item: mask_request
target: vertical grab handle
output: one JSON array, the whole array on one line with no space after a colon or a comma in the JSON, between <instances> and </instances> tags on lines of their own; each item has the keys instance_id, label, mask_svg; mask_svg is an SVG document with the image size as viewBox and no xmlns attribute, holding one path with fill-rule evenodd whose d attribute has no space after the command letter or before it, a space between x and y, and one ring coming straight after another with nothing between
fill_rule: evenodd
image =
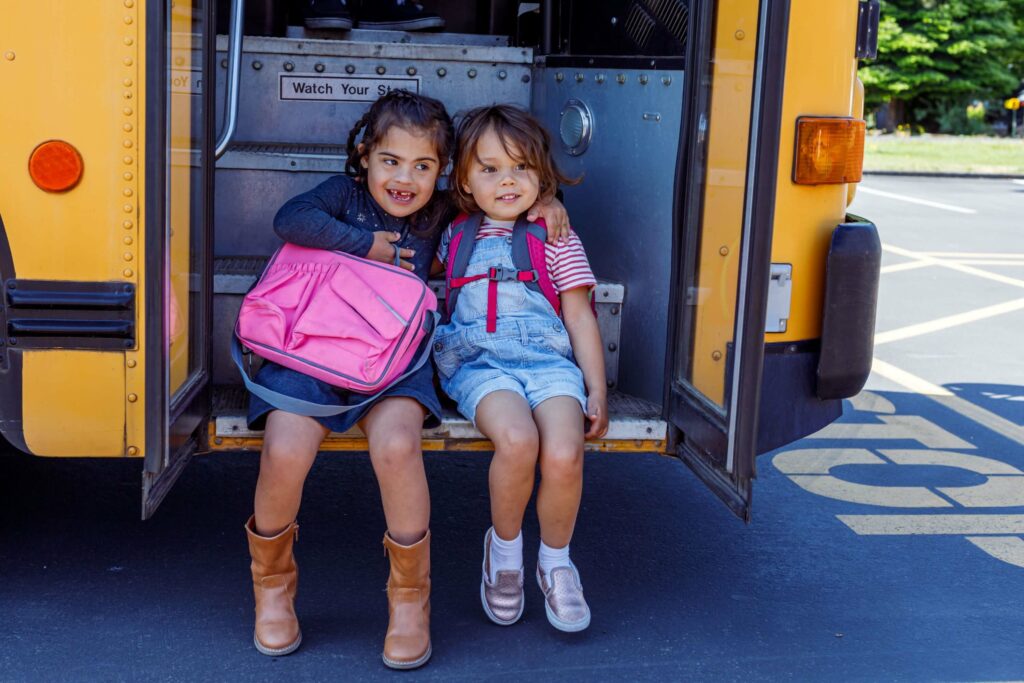
<instances>
[{"instance_id":1,"label":"vertical grab handle","mask_svg":"<svg viewBox=\"0 0 1024 683\"><path fill-rule=\"evenodd\" d=\"M229 34L229 38L226 92L225 118L223 128L214 150L214 158L218 159L224 154L237 126L238 98L240 75L240 62L242 43L244 7L244 0L232 0Z\"/></svg>"}]
</instances>

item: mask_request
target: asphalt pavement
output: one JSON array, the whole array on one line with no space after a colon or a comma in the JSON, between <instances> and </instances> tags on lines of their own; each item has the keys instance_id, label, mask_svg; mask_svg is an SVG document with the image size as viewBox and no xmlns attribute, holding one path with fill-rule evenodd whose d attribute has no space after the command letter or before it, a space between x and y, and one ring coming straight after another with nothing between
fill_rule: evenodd
<instances>
[{"instance_id":1,"label":"asphalt pavement","mask_svg":"<svg viewBox=\"0 0 1024 683\"><path fill-rule=\"evenodd\" d=\"M843 419L823 432L760 458L751 525L739 523L677 460L653 455L588 454L583 505L573 549L593 612L592 627L579 635L560 634L547 625L536 585L527 581L527 609L522 623L504 629L488 622L479 605L480 545L487 523L487 458L472 454L426 454L433 499L433 659L416 673L398 674L385 669L378 658L386 624L384 524L372 471L365 455L321 455L307 484L297 555L300 568L299 611L305 639L299 652L281 659L261 656L252 648L251 593L243 523L250 511L258 458L244 452L203 456L190 465L153 520L139 522L139 461L0 457L0 681L382 680L402 676L425 680L972 680L1024 679L1024 351L1024 184L1009 181L866 176L852 210L877 222L885 249L873 375L865 392L847 404ZM525 532L530 573L538 531L531 511Z\"/></svg>"}]
</instances>

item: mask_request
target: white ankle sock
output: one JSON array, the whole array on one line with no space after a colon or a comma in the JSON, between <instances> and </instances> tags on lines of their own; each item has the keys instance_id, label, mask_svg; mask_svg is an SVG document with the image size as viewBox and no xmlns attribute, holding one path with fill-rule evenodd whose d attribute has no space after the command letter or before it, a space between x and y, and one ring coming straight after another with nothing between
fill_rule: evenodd
<instances>
[{"instance_id":1,"label":"white ankle sock","mask_svg":"<svg viewBox=\"0 0 1024 683\"><path fill-rule=\"evenodd\" d=\"M559 548L552 548L541 541L538 557L538 562L542 570L546 574L553 569L560 566L570 566L569 549L569 545Z\"/></svg>"},{"instance_id":2,"label":"white ankle sock","mask_svg":"<svg viewBox=\"0 0 1024 683\"><path fill-rule=\"evenodd\" d=\"M523 540L521 531L513 540L502 540L492 528L491 534L490 553L490 581L495 581L497 571L511 570L518 571L523 565Z\"/></svg>"}]
</instances>

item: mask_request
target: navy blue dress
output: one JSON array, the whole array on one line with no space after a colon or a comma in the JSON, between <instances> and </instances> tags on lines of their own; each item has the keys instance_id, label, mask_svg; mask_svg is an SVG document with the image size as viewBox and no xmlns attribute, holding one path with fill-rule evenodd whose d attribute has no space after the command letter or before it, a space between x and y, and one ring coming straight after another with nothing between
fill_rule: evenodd
<instances>
[{"instance_id":1,"label":"navy blue dress","mask_svg":"<svg viewBox=\"0 0 1024 683\"><path fill-rule=\"evenodd\" d=\"M441 231L426 239L411 232L408 219L392 217L378 205L364 185L345 175L335 175L309 191L293 198L283 205L274 219L274 231L282 240L302 246L342 251L365 257L373 243L373 232L386 230L401 233L400 247L416 251L411 260L416 275L426 282L436 250ZM315 378L267 361L254 380L270 389L303 400L330 405L353 405L365 400L367 396L340 389ZM389 388L380 398L401 396L413 398L427 410L426 427L439 425L441 409L434 385L434 366L428 363L413 375ZM334 416L313 418L336 433L348 430L369 411L372 405ZM248 422L250 429L263 429L268 414L276 408L254 395L250 395Z\"/></svg>"}]
</instances>

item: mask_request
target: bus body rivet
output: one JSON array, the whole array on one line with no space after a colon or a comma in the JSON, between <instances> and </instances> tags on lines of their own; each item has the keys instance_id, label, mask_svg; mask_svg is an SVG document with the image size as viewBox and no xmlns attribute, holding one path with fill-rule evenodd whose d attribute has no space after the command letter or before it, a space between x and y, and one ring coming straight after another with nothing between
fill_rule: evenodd
<instances>
[{"instance_id":1,"label":"bus body rivet","mask_svg":"<svg viewBox=\"0 0 1024 683\"><path fill-rule=\"evenodd\" d=\"M133 114L133 111L131 107L126 107L123 109L123 113L125 116L129 116Z\"/></svg>"},{"instance_id":2,"label":"bus body rivet","mask_svg":"<svg viewBox=\"0 0 1024 683\"><path fill-rule=\"evenodd\" d=\"M134 40L130 37L125 37L123 41L126 46L130 46L133 45Z\"/></svg>"},{"instance_id":3,"label":"bus body rivet","mask_svg":"<svg viewBox=\"0 0 1024 683\"><path fill-rule=\"evenodd\" d=\"M314 70L318 73L323 73L325 70L325 65L322 63L316 63L314 67Z\"/></svg>"},{"instance_id":4,"label":"bus body rivet","mask_svg":"<svg viewBox=\"0 0 1024 683\"><path fill-rule=\"evenodd\" d=\"M617 83L621 85L625 84L627 79L625 75L626 74L617 74L616 79Z\"/></svg>"},{"instance_id":5,"label":"bus body rivet","mask_svg":"<svg viewBox=\"0 0 1024 683\"><path fill-rule=\"evenodd\" d=\"M578 73L575 75L575 79L577 83L581 83L583 82L585 77L583 73Z\"/></svg>"},{"instance_id":6,"label":"bus body rivet","mask_svg":"<svg viewBox=\"0 0 1024 683\"><path fill-rule=\"evenodd\" d=\"M124 99L132 99L133 95L134 94L130 91L125 91L123 94Z\"/></svg>"},{"instance_id":7,"label":"bus body rivet","mask_svg":"<svg viewBox=\"0 0 1024 683\"><path fill-rule=\"evenodd\" d=\"M132 277L134 273L131 269L125 269L123 272L123 276L127 278L128 278Z\"/></svg>"},{"instance_id":8,"label":"bus body rivet","mask_svg":"<svg viewBox=\"0 0 1024 683\"><path fill-rule=\"evenodd\" d=\"M125 220L122 225L124 229L129 230L133 228L133 222L129 220Z\"/></svg>"},{"instance_id":9,"label":"bus body rivet","mask_svg":"<svg viewBox=\"0 0 1024 683\"><path fill-rule=\"evenodd\" d=\"M136 402L138 398L136 394L134 393L129 393L127 397L127 400L132 403Z\"/></svg>"},{"instance_id":10,"label":"bus body rivet","mask_svg":"<svg viewBox=\"0 0 1024 683\"><path fill-rule=\"evenodd\" d=\"M716 350L712 352L711 356L714 361L718 361L722 359L722 354L720 351Z\"/></svg>"},{"instance_id":11,"label":"bus body rivet","mask_svg":"<svg viewBox=\"0 0 1024 683\"><path fill-rule=\"evenodd\" d=\"M137 447L132 446L127 449L128 456L137 456L139 451Z\"/></svg>"},{"instance_id":12,"label":"bus body rivet","mask_svg":"<svg viewBox=\"0 0 1024 683\"><path fill-rule=\"evenodd\" d=\"M12 51L8 51L4 53L4 58L8 61L14 61L16 56L14 52Z\"/></svg>"},{"instance_id":13,"label":"bus body rivet","mask_svg":"<svg viewBox=\"0 0 1024 683\"><path fill-rule=\"evenodd\" d=\"M286 62L285 62L283 66L285 71L290 72L294 70L294 65L292 62L288 61Z\"/></svg>"},{"instance_id":14,"label":"bus body rivet","mask_svg":"<svg viewBox=\"0 0 1024 683\"><path fill-rule=\"evenodd\" d=\"M124 123L122 127L125 132L130 132L134 129L131 123Z\"/></svg>"},{"instance_id":15,"label":"bus body rivet","mask_svg":"<svg viewBox=\"0 0 1024 683\"><path fill-rule=\"evenodd\" d=\"M413 66L409 66L406 70L407 75L411 76L415 76L417 73L417 68Z\"/></svg>"},{"instance_id":16,"label":"bus body rivet","mask_svg":"<svg viewBox=\"0 0 1024 683\"><path fill-rule=\"evenodd\" d=\"M641 74L638 78L639 81L641 85L645 85L648 83L649 77L645 74Z\"/></svg>"},{"instance_id":17,"label":"bus body rivet","mask_svg":"<svg viewBox=\"0 0 1024 683\"><path fill-rule=\"evenodd\" d=\"M529 74L525 74L521 77L521 81L524 83L529 83L531 79L530 75Z\"/></svg>"},{"instance_id":18,"label":"bus body rivet","mask_svg":"<svg viewBox=\"0 0 1024 683\"><path fill-rule=\"evenodd\" d=\"M507 77L507 72L504 70L499 70L497 74L498 78L501 80L505 80Z\"/></svg>"},{"instance_id":19,"label":"bus body rivet","mask_svg":"<svg viewBox=\"0 0 1024 683\"><path fill-rule=\"evenodd\" d=\"M227 59L222 59L220 63L221 68L227 68Z\"/></svg>"},{"instance_id":20,"label":"bus body rivet","mask_svg":"<svg viewBox=\"0 0 1024 683\"><path fill-rule=\"evenodd\" d=\"M123 255L123 259L126 261L131 261L133 258L133 254L129 252L125 252Z\"/></svg>"},{"instance_id":21,"label":"bus body rivet","mask_svg":"<svg viewBox=\"0 0 1024 683\"><path fill-rule=\"evenodd\" d=\"M447 70L443 67L439 67L436 72L439 77L443 78L447 75Z\"/></svg>"},{"instance_id":22,"label":"bus body rivet","mask_svg":"<svg viewBox=\"0 0 1024 683\"><path fill-rule=\"evenodd\" d=\"M125 58L122 63L126 66L132 66L134 61L130 58Z\"/></svg>"},{"instance_id":23,"label":"bus body rivet","mask_svg":"<svg viewBox=\"0 0 1024 683\"><path fill-rule=\"evenodd\" d=\"M263 63L258 60L254 60L252 63L252 67L253 69L258 71L262 69L262 64Z\"/></svg>"},{"instance_id":24,"label":"bus body rivet","mask_svg":"<svg viewBox=\"0 0 1024 683\"><path fill-rule=\"evenodd\" d=\"M124 24L129 25L133 23L133 18L130 16L125 16L124 19Z\"/></svg>"},{"instance_id":25,"label":"bus body rivet","mask_svg":"<svg viewBox=\"0 0 1024 683\"><path fill-rule=\"evenodd\" d=\"M126 213L131 213L133 210L133 205L129 204L125 204L122 210Z\"/></svg>"},{"instance_id":26,"label":"bus body rivet","mask_svg":"<svg viewBox=\"0 0 1024 683\"><path fill-rule=\"evenodd\" d=\"M616 316L619 312L619 307L617 306L612 306L610 310L611 314Z\"/></svg>"},{"instance_id":27,"label":"bus body rivet","mask_svg":"<svg viewBox=\"0 0 1024 683\"><path fill-rule=\"evenodd\" d=\"M737 30L734 35L737 41L738 40L744 40L745 36L745 32L742 30Z\"/></svg>"},{"instance_id":28,"label":"bus body rivet","mask_svg":"<svg viewBox=\"0 0 1024 683\"><path fill-rule=\"evenodd\" d=\"M127 8L132 8L134 5L134 0L124 0L124 6Z\"/></svg>"},{"instance_id":29,"label":"bus body rivet","mask_svg":"<svg viewBox=\"0 0 1024 683\"><path fill-rule=\"evenodd\" d=\"M472 68L467 71L467 74L470 79L477 77L477 70L473 68Z\"/></svg>"},{"instance_id":30,"label":"bus body rivet","mask_svg":"<svg viewBox=\"0 0 1024 683\"><path fill-rule=\"evenodd\" d=\"M128 368L135 368L137 364L138 363L134 360L128 360L126 364Z\"/></svg>"},{"instance_id":31,"label":"bus body rivet","mask_svg":"<svg viewBox=\"0 0 1024 683\"><path fill-rule=\"evenodd\" d=\"M130 172L124 172L122 178L126 181L131 181L133 178L133 174Z\"/></svg>"},{"instance_id":32,"label":"bus body rivet","mask_svg":"<svg viewBox=\"0 0 1024 683\"><path fill-rule=\"evenodd\" d=\"M603 84L605 82L606 78L604 74L597 74L595 77L595 81L599 84Z\"/></svg>"},{"instance_id":33,"label":"bus body rivet","mask_svg":"<svg viewBox=\"0 0 1024 683\"><path fill-rule=\"evenodd\" d=\"M562 82L564 79L564 75L560 72L559 72L555 74L555 78L556 82Z\"/></svg>"},{"instance_id":34,"label":"bus body rivet","mask_svg":"<svg viewBox=\"0 0 1024 683\"><path fill-rule=\"evenodd\" d=\"M661 83L662 81L663 85L667 86L671 85L673 79L669 76L665 76L661 78Z\"/></svg>"},{"instance_id":35,"label":"bus body rivet","mask_svg":"<svg viewBox=\"0 0 1024 683\"><path fill-rule=\"evenodd\" d=\"M133 244L133 238L130 236L126 236L123 240L124 244L129 245Z\"/></svg>"},{"instance_id":36,"label":"bus body rivet","mask_svg":"<svg viewBox=\"0 0 1024 683\"><path fill-rule=\"evenodd\" d=\"M383 75L386 73L386 69L387 68L382 65L378 65L376 68L376 73L379 75Z\"/></svg>"},{"instance_id":37,"label":"bus body rivet","mask_svg":"<svg viewBox=\"0 0 1024 683\"><path fill-rule=\"evenodd\" d=\"M726 256L729 254L729 250L727 246L724 246L720 247L719 252L721 256Z\"/></svg>"},{"instance_id":38,"label":"bus body rivet","mask_svg":"<svg viewBox=\"0 0 1024 683\"><path fill-rule=\"evenodd\" d=\"M133 193L132 189L126 187L123 191L123 195L127 197L132 197Z\"/></svg>"},{"instance_id":39,"label":"bus body rivet","mask_svg":"<svg viewBox=\"0 0 1024 683\"><path fill-rule=\"evenodd\" d=\"M126 87L131 87L133 84L133 80L127 78L123 80L123 85Z\"/></svg>"},{"instance_id":40,"label":"bus body rivet","mask_svg":"<svg viewBox=\"0 0 1024 683\"><path fill-rule=\"evenodd\" d=\"M608 350L614 353L617 349L617 344L614 342L612 342L608 344Z\"/></svg>"},{"instance_id":41,"label":"bus body rivet","mask_svg":"<svg viewBox=\"0 0 1024 683\"><path fill-rule=\"evenodd\" d=\"M354 74L356 70L356 68L353 64L349 64L344 67L347 74Z\"/></svg>"}]
</instances>

